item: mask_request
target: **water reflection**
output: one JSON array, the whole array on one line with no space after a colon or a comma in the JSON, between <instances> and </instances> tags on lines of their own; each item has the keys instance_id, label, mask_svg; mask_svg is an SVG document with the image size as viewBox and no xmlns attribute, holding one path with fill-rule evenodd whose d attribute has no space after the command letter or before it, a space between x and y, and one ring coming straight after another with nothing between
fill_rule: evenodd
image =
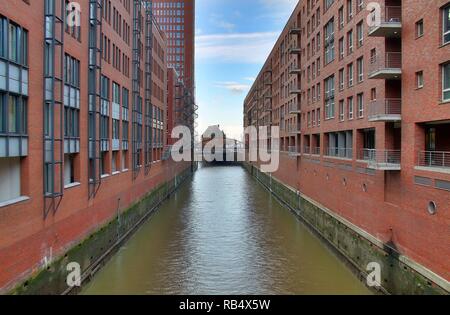
<instances>
[{"instance_id":1,"label":"water reflection","mask_svg":"<svg viewBox=\"0 0 450 315\"><path fill-rule=\"evenodd\" d=\"M330 250L287 210L275 200L240 167L203 167L195 175L192 181L184 185L120 250L83 290L84 294L363 294L370 293Z\"/></svg>"}]
</instances>

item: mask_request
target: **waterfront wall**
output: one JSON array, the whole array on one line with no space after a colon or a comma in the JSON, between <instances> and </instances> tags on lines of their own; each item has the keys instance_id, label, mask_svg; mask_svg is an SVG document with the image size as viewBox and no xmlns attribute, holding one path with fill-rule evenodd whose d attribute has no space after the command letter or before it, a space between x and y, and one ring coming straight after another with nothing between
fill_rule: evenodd
<instances>
[{"instance_id":1,"label":"waterfront wall","mask_svg":"<svg viewBox=\"0 0 450 315\"><path fill-rule=\"evenodd\" d=\"M172 194L195 170L189 163L174 164L173 162L165 162L166 166L158 170L149 182L138 186L127 187L113 198L104 201L102 205L96 204L83 210L79 210L75 215L55 224L42 232L20 241L20 243L11 248L0 250L0 257L2 261L2 266L11 266L11 268L0 270L1 281L9 280L8 284L3 286L0 292L14 294L51 294L76 293L76 290L71 291L66 282L68 273L67 265L72 262L76 262L80 264L83 282L89 279L142 222L158 208L159 204ZM45 237L53 233L59 236L61 247L54 247L52 254L46 264L39 255L42 245L47 243ZM122 206L118 209L117 198L122 198ZM21 257L27 258L22 262Z\"/></svg>"},{"instance_id":2,"label":"waterfront wall","mask_svg":"<svg viewBox=\"0 0 450 315\"><path fill-rule=\"evenodd\" d=\"M307 196L294 189L270 175L262 172L256 167L248 163L242 164L251 175L281 202L310 227L342 257L352 266L362 281L366 281L368 264L374 262L379 263L381 267L381 282L380 292L392 294L448 294L450 289L449 282L407 257L401 254L388 244L382 242L370 234L356 226Z\"/></svg>"}]
</instances>

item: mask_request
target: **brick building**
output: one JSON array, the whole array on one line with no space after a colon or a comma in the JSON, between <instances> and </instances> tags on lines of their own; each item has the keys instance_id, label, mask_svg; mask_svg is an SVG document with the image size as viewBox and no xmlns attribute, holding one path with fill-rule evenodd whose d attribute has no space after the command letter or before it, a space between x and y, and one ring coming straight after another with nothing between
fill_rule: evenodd
<instances>
[{"instance_id":1,"label":"brick building","mask_svg":"<svg viewBox=\"0 0 450 315\"><path fill-rule=\"evenodd\" d=\"M186 85L186 87L193 90L195 87L195 22L195 0L153 0L154 14L163 31L167 34L167 56L168 66L174 68L178 73L182 82Z\"/></svg>"},{"instance_id":2,"label":"brick building","mask_svg":"<svg viewBox=\"0 0 450 315\"><path fill-rule=\"evenodd\" d=\"M155 0L153 3L153 10L156 20L161 26L162 30L167 34L167 62L169 67L175 70L169 74L176 77L169 77L168 95L174 107L173 115L170 119L169 123L173 127L182 125L190 128L191 134L195 135L196 130L197 106L195 103L195 0ZM168 139L168 144L173 144L175 139ZM172 127L167 132L171 134ZM191 146L194 147L194 141Z\"/></svg>"},{"instance_id":3,"label":"brick building","mask_svg":"<svg viewBox=\"0 0 450 315\"><path fill-rule=\"evenodd\" d=\"M244 102L244 126L280 126L280 169L272 175L288 186L346 220L408 261L422 274L433 275L433 283L447 283L450 279L450 114L450 2L446 0L427 1L399 0L301 0L297 5Z\"/></svg>"},{"instance_id":4,"label":"brick building","mask_svg":"<svg viewBox=\"0 0 450 315\"><path fill-rule=\"evenodd\" d=\"M191 164L172 165L172 161L161 161L166 135L167 95L167 38L152 15L151 5L139 0L92 0L75 3L63 0L34 1L12 0L0 2L0 260L0 291L4 292L43 267L42 263L56 259L82 240L144 197L157 186L170 180Z\"/></svg>"}]
</instances>

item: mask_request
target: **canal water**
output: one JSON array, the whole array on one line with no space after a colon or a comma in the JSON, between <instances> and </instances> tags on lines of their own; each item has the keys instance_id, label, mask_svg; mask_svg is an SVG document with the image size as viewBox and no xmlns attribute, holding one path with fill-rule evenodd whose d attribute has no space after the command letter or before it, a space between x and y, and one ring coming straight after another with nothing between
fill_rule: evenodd
<instances>
[{"instance_id":1,"label":"canal water","mask_svg":"<svg viewBox=\"0 0 450 315\"><path fill-rule=\"evenodd\" d=\"M252 294L370 294L370 292L339 259L288 210L282 206L241 167L201 167L190 182L185 183L134 235L105 266L83 290L83 294Z\"/></svg>"}]
</instances>

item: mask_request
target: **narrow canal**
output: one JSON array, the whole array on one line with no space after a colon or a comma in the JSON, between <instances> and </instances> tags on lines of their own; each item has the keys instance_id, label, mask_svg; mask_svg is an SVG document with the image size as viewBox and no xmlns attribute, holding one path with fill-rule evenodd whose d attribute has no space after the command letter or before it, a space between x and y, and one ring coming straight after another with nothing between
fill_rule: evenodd
<instances>
[{"instance_id":1,"label":"narrow canal","mask_svg":"<svg viewBox=\"0 0 450 315\"><path fill-rule=\"evenodd\" d=\"M292 214L282 206L241 167L201 167L191 182L187 183L161 207L117 253L83 290L83 294L310 294L371 294L368 290L333 253Z\"/></svg>"}]
</instances>

